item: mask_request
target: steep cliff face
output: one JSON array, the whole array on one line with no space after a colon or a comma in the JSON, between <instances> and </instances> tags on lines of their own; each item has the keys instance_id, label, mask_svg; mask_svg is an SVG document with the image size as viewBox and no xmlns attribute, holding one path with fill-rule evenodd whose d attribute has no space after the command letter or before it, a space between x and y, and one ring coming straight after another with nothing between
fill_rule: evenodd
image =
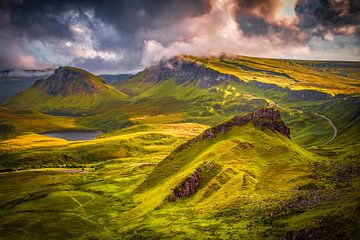
<instances>
[{"instance_id":1,"label":"steep cliff face","mask_svg":"<svg viewBox=\"0 0 360 240\"><path fill-rule=\"evenodd\" d=\"M280 133L290 139L290 130L285 124L281 118L280 112L273 108L263 108L265 109L260 109L252 113L242 116L235 116L230 120L221 124L215 126L206 130L201 134L176 148L174 151L177 152L189 146L194 142L195 142L207 139L215 138L217 135L226 133L234 126L241 126L251 122L257 127L262 130L269 129L275 132L275 131Z\"/></svg>"},{"instance_id":2,"label":"steep cliff face","mask_svg":"<svg viewBox=\"0 0 360 240\"><path fill-rule=\"evenodd\" d=\"M162 61L158 64L147 69L144 76L145 81L153 81L160 82L170 78L174 78L178 84L193 83L191 82L198 81L199 83L199 88L208 88L212 86L217 85L225 81L229 80L240 81L237 77L227 74L223 74L197 63L186 60L181 57L174 57L174 58L167 60Z\"/></svg>"},{"instance_id":3,"label":"steep cliff face","mask_svg":"<svg viewBox=\"0 0 360 240\"><path fill-rule=\"evenodd\" d=\"M45 80L41 80L35 83L35 86L43 90L48 94L52 96L69 96L79 94L91 95L97 93L101 87L104 87L102 79L94 75L83 70L78 69L70 67L60 67L54 71L54 74L49 77Z\"/></svg>"}]
</instances>

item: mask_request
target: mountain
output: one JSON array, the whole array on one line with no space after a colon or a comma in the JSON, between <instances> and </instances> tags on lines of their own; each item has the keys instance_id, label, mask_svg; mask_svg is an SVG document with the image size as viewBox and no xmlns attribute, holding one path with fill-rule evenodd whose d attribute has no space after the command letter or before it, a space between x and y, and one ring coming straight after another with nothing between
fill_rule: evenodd
<instances>
[{"instance_id":1,"label":"mountain","mask_svg":"<svg viewBox=\"0 0 360 240\"><path fill-rule=\"evenodd\" d=\"M35 82L32 86L9 101L8 105L13 106L17 106L25 108L32 108L47 112L70 112L85 111L99 105L119 100L126 98L126 95L121 92L110 85L105 83L103 79L81 69L67 66L56 69L53 74L46 79L42 79Z\"/></svg>"},{"instance_id":2,"label":"mountain","mask_svg":"<svg viewBox=\"0 0 360 240\"><path fill-rule=\"evenodd\" d=\"M45 78L49 76L53 73L54 69L39 69L41 70L34 69L28 70L30 69L18 69L14 70L6 70L0 71L0 104L5 102L18 93L24 90L36 82L40 78Z\"/></svg>"},{"instance_id":3,"label":"mountain","mask_svg":"<svg viewBox=\"0 0 360 240\"><path fill-rule=\"evenodd\" d=\"M119 82L128 80L129 79L134 75L132 74L102 74L98 76L102 78L108 83L111 84L115 84Z\"/></svg>"},{"instance_id":4,"label":"mountain","mask_svg":"<svg viewBox=\"0 0 360 240\"><path fill-rule=\"evenodd\" d=\"M255 88L260 91L276 90L280 92L289 99L318 100L331 98L337 95L342 96L342 94L359 94L360 75L356 73L360 70L360 62L335 62L307 61L272 59L267 59L239 56L233 56L226 55L219 57L208 57L178 56L168 60L161 61L157 64L146 69L127 81L118 83L117 87L131 95L137 95L142 94L153 87L164 84L171 78L177 85L188 86L196 86L202 89L212 89L222 85L231 86L245 90Z\"/></svg>"}]
</instances>

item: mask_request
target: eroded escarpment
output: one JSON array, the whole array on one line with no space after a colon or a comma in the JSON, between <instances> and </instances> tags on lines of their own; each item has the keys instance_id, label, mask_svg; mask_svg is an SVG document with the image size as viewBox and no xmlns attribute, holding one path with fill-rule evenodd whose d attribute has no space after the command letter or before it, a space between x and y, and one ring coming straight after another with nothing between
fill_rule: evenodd
<instances>
[{"instance_id":1,"label":"eroded escarpment","mask_svg":"<svg viewBox=\"0 0 360 240\"><path fill-rule=\"evenodd\" d=\"M242 126L250 122L254 123L254 126L260 128L261 130L268 129L272 130L274 132L278 132L290 139L290 130L285 124L281 118L280 112L273 108L264 108L256 111L252 113L246 115L236 116L230 120L210 128L206 130L201 134L190 140L182 144L173 151L178 152L185 148L189 146L193 143L201 140L215 138L217 135L226 133L234 126Z\"/></svg>"}]
</instances>

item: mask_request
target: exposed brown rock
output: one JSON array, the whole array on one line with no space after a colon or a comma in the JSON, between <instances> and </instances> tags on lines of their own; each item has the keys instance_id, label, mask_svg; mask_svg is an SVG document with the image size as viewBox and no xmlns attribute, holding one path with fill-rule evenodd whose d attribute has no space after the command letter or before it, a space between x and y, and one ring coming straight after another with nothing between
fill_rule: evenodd
<instances>
[{"instance_id":1,"label":"exposed brown rock","mask_svg":"<svg viewBox=\"0 0 360 240\"><path fill-rule=\"evenodd\" d=\"M173 193L169 198L170 201L174 201L179 198L182 198L193 195L195 193L196 193L200 185L201 177L201 176L198 170L195 172L184 181L178 188L173 191Z\"/></svg>"},{"instance_id":2,"label":"exposed brown rock","mask_svg":"<svg viewBox=\"0 0 360 240\"><path fill-rule=\"evenodd\" d=\"M179 198L182 198L190 196L196 193L200 187L201 185L205 185L214 177L221 171L221 167L217 163L212 161L213 162L207 162L202 165L196 169L197 170L193 173L182 182L172 193L168 198L169 201L175 201Z\"/></svg>"}]
</instances>

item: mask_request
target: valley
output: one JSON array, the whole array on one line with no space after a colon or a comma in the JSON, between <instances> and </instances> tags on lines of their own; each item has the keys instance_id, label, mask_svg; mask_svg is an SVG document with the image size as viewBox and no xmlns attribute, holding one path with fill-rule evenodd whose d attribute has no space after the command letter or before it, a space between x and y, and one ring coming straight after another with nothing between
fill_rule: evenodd
<instances>
[{"instance_id":1,"label":"valley","mask_svg":"<svg viewBox=\"0 0 360 240\"><path fill-rule=\"evenodd\" d=\"M0 110L0 235L3 239L355 239L359 236L360 182L360 86L360 62L307 61L256 58L233 55L223 55L219 57L200 57L181 55L159 62L128 78L109 83L102 78L84 70L72 67L59 67L51 76L41 79L3 104ZM64 133L76 134L80 131L94 135L64 137Z\"/></svg>"}]
</instances>

